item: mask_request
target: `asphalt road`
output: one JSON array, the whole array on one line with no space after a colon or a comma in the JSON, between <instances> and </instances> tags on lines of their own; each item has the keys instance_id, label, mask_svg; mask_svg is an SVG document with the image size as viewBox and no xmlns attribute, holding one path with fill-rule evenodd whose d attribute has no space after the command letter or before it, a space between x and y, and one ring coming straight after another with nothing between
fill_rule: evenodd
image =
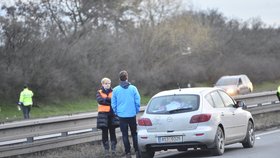
<instances>
[{"instance_id":1,"label":"asphalt road","mask_svg":"<svg viewBox=\"0 0 280 158\"><path fill-rule=\"evenodd\" d=\"M280 143L280 130L279 128L277 129L271 129L266 131L258 132L256 135L256 139L255 146L252 148L244 149L240 143L227 146L226 145L225 152L222 156L216 156L218 157L211 156L210 152L206 151L195 151L193 150L186 152L169 151L157 153L156 154L155 158L195 158L199 157L204 158L208 157L215 158L222 158L220 157L227 158L266 158L279 158L280 156L280 147L279 149Z\"/></svg>"}]
</instances>

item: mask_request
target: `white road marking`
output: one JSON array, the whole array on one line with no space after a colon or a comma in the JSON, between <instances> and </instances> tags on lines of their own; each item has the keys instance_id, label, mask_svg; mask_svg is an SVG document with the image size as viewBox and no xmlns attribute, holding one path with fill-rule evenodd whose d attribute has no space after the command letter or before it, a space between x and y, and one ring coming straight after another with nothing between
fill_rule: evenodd
<instances>
[{"instance_id":1,"label":"white road marking","mask_svg":"<svg viewBox=\"0 0 280 158\"><path fill-rule=\"evenodd\" d=\"M276 129L278 130L275 130L263 133L257 134L256 137L258 137L271 134L280 132L280 129Z\"/></svg>"}]
</instances>

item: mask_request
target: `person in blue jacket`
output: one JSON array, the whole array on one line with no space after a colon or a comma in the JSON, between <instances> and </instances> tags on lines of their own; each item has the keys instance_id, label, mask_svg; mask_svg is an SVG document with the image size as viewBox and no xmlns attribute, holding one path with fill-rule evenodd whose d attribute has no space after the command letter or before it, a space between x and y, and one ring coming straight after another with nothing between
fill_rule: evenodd
<instances>
[{"instance_id":1,"label":"person in blue jacket","mask_svg":"<svg viewBox=\"0 0 280 158\"><path fill-rule=\"evenodd\" d=\"M120 123L120 127L122 134L123 143L125 148L126 158L131 158L130 144L128 136L128 126L130 129L133 142L133 146L136 154L136 158L140 157L138 149L137 134L137 129L136 116L139 112L140 106L140 101L141 99L137 87L128 82L128 75L127 71L124 70L119 73L120 84L113 89L111 104L113 110L115 114L119 117Z\"/></svg>"}]
</instances>

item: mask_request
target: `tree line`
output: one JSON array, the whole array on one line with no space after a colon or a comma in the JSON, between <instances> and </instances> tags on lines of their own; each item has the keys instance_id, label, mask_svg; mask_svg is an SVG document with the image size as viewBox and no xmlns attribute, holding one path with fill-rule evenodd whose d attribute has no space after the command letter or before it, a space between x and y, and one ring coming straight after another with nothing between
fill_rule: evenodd
<instances>
[{"instance_id":1,"label":"tree line","mask_svg":"<svg viewBox=\"0 0 280 158\"><path fill-rule=\"evenodd\" d=\"M94 97L96 91L99 87L101 78L106 76L112 79L114 87L118 84L118 72L124 69L129 72L129 80L139 88L141 94L150 95L165 89L176 88L179 83L181 87L186 87L188 83L207 83L211 85L222 75L241 74L247 74L254 83L277 80L280 76L278 72L280 55L280 31L279 27L268 26L259 19L254 18L244 22L233 19L228 19L216 10L198 11L183 8L180 0L99 0L92 1L82 0L57 0L23 1L17 0L13 5L1 5L0 24L0 99L15 102L24 83L28 83L39 101L50 101L64 99L74 99L80 97Z\"/></svg>"}]
</instances>

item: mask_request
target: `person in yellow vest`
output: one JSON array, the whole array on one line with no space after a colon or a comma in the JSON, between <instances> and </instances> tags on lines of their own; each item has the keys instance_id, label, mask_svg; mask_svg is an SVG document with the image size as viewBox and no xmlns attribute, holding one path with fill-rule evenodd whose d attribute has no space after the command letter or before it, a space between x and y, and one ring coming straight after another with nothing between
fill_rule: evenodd
<instances>
[{"instance_id":1,"label":"person in yellow vest","mask_svg":"<svg viewBox=\"0 0 280 158\"><path fill-rule=\"evenodd\" d=\"M29 119L30 117L29 112L30 114L31 108L31 107L33 104L32 98L34 94L33 93L31 90L29 90L27 85L24 85L23 91L21 91L19 99L19 103L18 103L20 106L22 110L24 119Z\"/></svg>"},{"instance_id":2,"label":"person in yellow vest","mask_svg":"<svg viewBox=\"0 0 280 158\"><path fill-rule=\"evenodd\" d=\"M98 103L98 111L97 124L97 128L102 130L102 143L105 150L105 154L109 154L109 147L111 144L111 151L112 155L116 155L116 146L117 142L115 128L119 126L114 122L115 120L115 116L111 107L111 99L112 95L111 80L108 78L103 78L101 81L102 86L101 87L97 92L96 97L96 99ZM109 143L108 134L108 130L110 134L110 145Z\"/></svg>"},{"instance_id":3,"label":"person in yellow vest","mask_svg":"<svg viewBox=\"0 0 280 158\"><path fill-rule=\"evenodd\" d=\"M280 100L280 86L279 84L277 91L277 95L279 102Z\"/></svg>"}]
</instances>

